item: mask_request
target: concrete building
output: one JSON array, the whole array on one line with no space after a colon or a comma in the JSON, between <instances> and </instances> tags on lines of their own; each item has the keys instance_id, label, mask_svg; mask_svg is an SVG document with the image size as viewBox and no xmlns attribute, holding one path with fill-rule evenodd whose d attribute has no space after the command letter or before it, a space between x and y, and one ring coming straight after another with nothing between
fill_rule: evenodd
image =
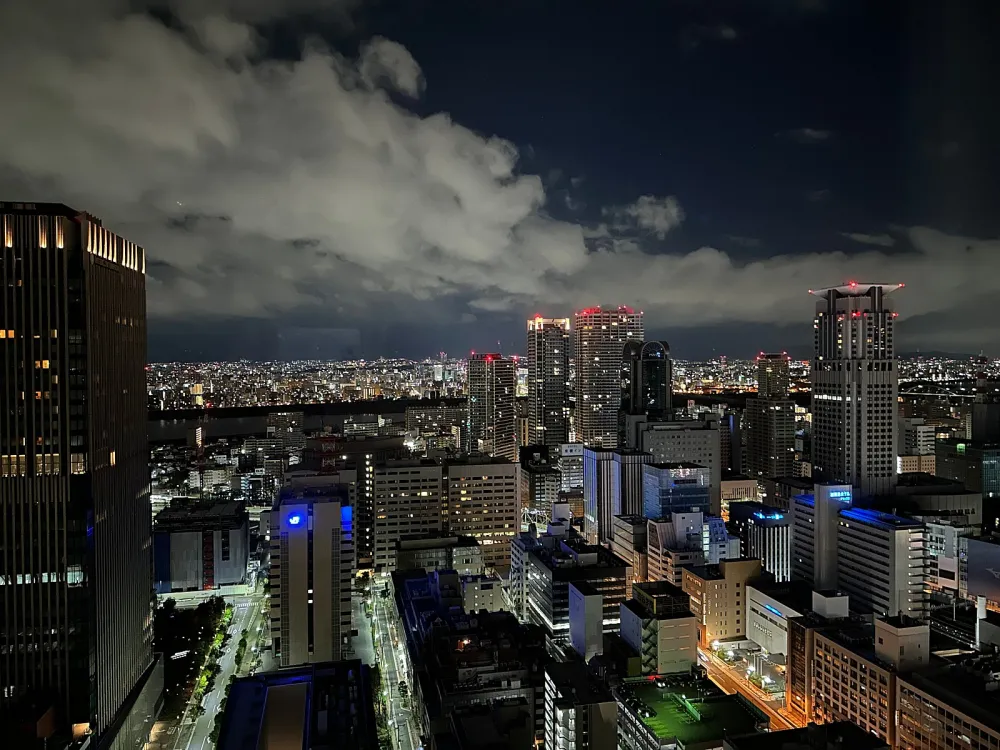
<instances>
[{"instance_id":1,"label":"concrete building","mask_svg":"<svg viewBox=\"0 0 1000 750\"><path fill-rule=\"evenodd\" d=\"M603 449L586 446L583 452L583 467L584 481L583 486L584 508L584 533L589 542L596 544L609 540L612 526L614 489L613 478L615 453L613 449Z\"/></svg>"},{"instance_id":2,"label":"concrete building","mask_svg":"<svg viewBox=\"0 0 1000 750\"><path fill-rule=\"evenodd\" d=\"M621 398L620 368L623 348L628 341L644 341L643 315L626 306L620 306L615 310L592 307L578 311L574 316L573 337L576 372L576 403L575 424L577 440L589 446L606 449L617 448L618 434L618 415Z\"/></svg>"},{"instance_id":3,"label":"concrete building","mask_svg":"<svg viewBox=\"0 0 1000 750\"><path fill-rule=\"evenodd\" d=\"M448 401L434 402L427 405L415 405L407 406L405 412L405 428L407 432L416 431L420 433L429 432L435 433L450 430L451 426L465 424L468 413L467 404L454 401Z\"/></svg>"},{"instance_id":4,"label":"concrete building","mask_svg":"<svg viewBox=\"0 0 1000 750\"><path fill-rule=\"evenodd\" d=\"M795 427L795 402L789 399L789 358L787 354L761 354L757 357L758 379L758 396L747 399L743 423L745 446L745 469L752 478L786 476L791 474L794 457Z\"/></svg>"},{"instance_id":5,"label":"concrete building","mask_svg":"<svg viewBox=\"0 0 1000 750\"><path fill-rule=\"evenodd\" d=\"M463 459L450 459L445 463L446 501L447 512L446 521L449 533L471 537L477 540L481 548L485 565L489 568L499 569L510 565L511 541L520 528L520 488L519 465L499 458L489 459L479 456L471 456Z\"/></svg>"},{"instance_id":6,"label":"concrete building","mask_svg":"<svg viewBox=\"0 0 1000 750\"><path fill-rule=\"evenodd\" d=\"M577 663L549 663L545 668L544 746L553 750L617 750L617 703L606 687L592 677L584 665Z\"/></svg>"},{"instance_id":7,"label":"concrete building","mask_svg":"<svg viewBox=\"0 0 1000 750\"><path fill-rule=\"evenodd\" d=\"M621 638L641 657L641 670L644 675L690 674L692 669L697 663L697 649L698 639L696 621L690 609L689 597L681 589L665 581L632 585L632 598L622 603L620 611L621 625Z\"/></svg>"},{"instance_id":8,"label":"concrete building","mask_svg":"<svg viewBox=\"0 0 1000 750\"><path fill-rule=\"evenodd\" d=\"M280 493L272 519L270 562L271 634L273 650L282 667L321 662L339 661L350 643L352 629L351 584L356 571L355 562L353 508L347 503L346 490L328 486L313 490L301 487L285 488Z\"/></svg>"},{"instance_id":9,"label":"concrete building","mask_svg":"<svg viewBox=\"0 0 1000 750\"><path fill-rule=\"evenodd\" d=\"M840 509L852 506L853 490L849 485L825 484L815 484L813 493L797 495L791 498L789 510L792 523L792 579L811 581L816 590L836 589L837 585L837 545Z\"/></svg>"},{"instance_id":10,"label":"concrete building","mask_svg":"<svg viewBox=\"0 0 1000 750\"><path fill-rule=\"evenodd\" d=\"M241 750L288 747L304 750L320 750L324 748L349 747L359 750L379 750L374 693L375 689L369 667L358 660L319 664L271 672L264 672L238 679L229 687L217 748L221 750Z\"/></svg>"},{"instance_id":11,"label":"concrete building","mask_svg":"<svg viewBox=\"0 0 1000 750\"><path fill-rule=\"evenodd\" d=\"M929 516L919 517L925 526L926 573L926 583L931 593L943 594L965 600L968 592L967 570L963 571L963 540L978 534L978 526L961 525L952 520L942 520Z\"/></svg>"},{"instance_id":12,"label":"concrete building","mask_svg":"<svg viewBox=\"0 0 1000 750\"><path fill-rule=\"evenodd\" d=\"M700 512L688 513L673 513L668 518L648 521L647 532L647 580L652 581L665 580L677 586L682 585L682 568L707 564L714 565L725 559L740 557L740 539L728 533L724 522L719 517L707 516Z\"/></svg>"},{"instance_id":13,"label":"concrete building","mask_svg":"<svg viewBox=\"0 0 1000 750\"><path fill-rule=\"evenodd\" d=\"M524 562L526 585L526 612L528 621L543 627L552 639L566 641L569 637L569 588L571 583L588 582L602 594L604 612L603 621L605 632L617 631L619 620L618 605L626 598L632 574L627 562L618 558L606 548L588 544L577 532L553 526L548 533L535 539L532 548L526 551Z\"/></svg>"},{"instance_id":14,"label":"concrete building","mask_svg":"<svg viewBox=\"0 0 1000 750\"><path fill-rule=\"evenodd\" d=\"M586 581L576 581L570 583L568 588L570 645L587 665L594 656L603 654L604 632L604 617L603 596L601 591Z\"/></svg>"},{"instance_id":15,"label":"concrete building","mask_svg":"<svg viewBox=\"0 0 1000 750\"><path fill-rule=\"evenodd\" d=\"M653 455L641 451L621 448L614 451L612 467L612 515L637 515L643 512L644 496L645 466L651 463ZM613 523L609 531L609 541L613 540Z\"/></svg>"},{"instance_id":16,"label":"concrete building","mask_svg":"<svg viewBox=\"0 0 1000 750\"><path fill-rule=\"evenodd\" d=\"M724 520L729 520L729 505L743 502L760 500L760 490L758 480L741 475L724 472L720 487L721 503L721 515Z\"/></svg>"},{"instance_id":17,"label":"concrete building","mask_svg":"<svg viewBox=\"0 0 1000 750\"><path fill-rule=\"evenodd\" d=\"M923 418L901 417L898 420L899 442L899 450L901 455L914 456L930 456L935 454L936 429L934 425L927 424Z\"/></svg>"},{"instance_id":18,"label":"concrete building","mask_svg":"<svg viewBox=\"0 0 1000 750\"><path fill-rule=\"evenodd\" d=\"M850 747L854 750L891 750L887 742L872 735L851 722L843 721L820 725L811 723L806 727L751 734L736 737L730 736L725 739L722 750L771 750L775 748L823 750L837 750Z\"/></svg>"},{"instance_id":19,"label":"concrete building","mask_svg":"<svg viewBox=\"0 0 1000 750\"><path fill-rule=\"evenodd\" d=\"M475 538L440 534L432 534L421 537L411 537L397 541L395 550L396 558L396 569L401 570L419 569L428 572L439 570L454 570L460 575L482 575L485 571L481 546Z\"/></svg>"},{"instance_id":20,"label":"concrete building","mask_svg":"<svg viewBox=\"0 0 1000 750\"><path fill-rule=\"evenodd\" d=\"M970 658L967 663L943 663L898 677L896 681L896 705L897 709L896 746L924 750L948 747L992 748L1000 745L1000 695L997 691L1000 663L993 654Z\"/></svg>"},{"instance_id":21,"label":"concrete building","mask_svg":"<svg viewBox=\"0 0 1000 750\"><path fill-rule=\"evenodd\" d=\"M633 582L645 582L648 572L647 535L648 523L646 517L639 515L615 516L613 523L614 530L612 546L612 551L620 558L630 564L633 572Z\"/></svg>"},{"instance_id":22,"label":"concrete building","mask_svg":"<svg viewBox=\"0 0 1000 750\"><path fill-rule=\"evenodd\" d=\"M580 443L567 443L559 446L557 464L562 480L561 491L566 492L582 491L584 486L583 463L583 456L584 446Z\"/></svg>"},{"instance_id":23,"label":"concrete building","mask_svg":"<svg viewBox=\"0 0 1000 750\"><path fill-rule=\"evenodd\" d=\"M500 580L492 576L478 575L466 575L458 577L462 596L462 606L464 611L470 614L480 612L496 612L506 609Z\"/></svg>"},{"instance_id":24,"label":"concrete building","mask_svg":"<svg viewBox=\"0 0 1000 750\"><path fill-rule=\"evenodd\" d=\"M916 473L924 473L932 475L936 473L936 457L934 454L926 455L916 455L902 454L897 457L897 474Z\"/></svg>"},{"instance_id":25,"label":"concrete building","mask_svg":"<svg viewBox=\"0 0 1000 750\"><path fill-rule=\"evenodd\" d=\"M549 319L537 316L527 320L528 398L528 440L532 443L556 447L569 441L569 415L570 407L569 394L570 322L569 318Z\"/></svg>"},{"instance_id":26,"label":"concrete building","mask_svg":"<svg viewBox=\"0 0 1000 750\"><path fill-rule=\"evenodd\" d=\"M665 341L644 342L638 340L626 342L621 355L621 392L618 422L618 448L637 449L633 417L642 417L644 421L663 421L672 419L673 413L672 365L669 346Z\"/></svg>"},{"instance_id":27,"label":"concrete building","mask_svg":"<svg viewBox=\"0 0 1000 750\"><path fill-rule=\"evenodd\" d=\"M155 520L153 534L154 586L158 594L186 591L205 591L240 585L246 582L249 551L247 514L239 503L225 503L208 506L180 507L164 509Z\"/></svg>"},{"instance_id":28,"label":"concrete building","mask_svg":"<svg viewBox=\"0 0 1000 750\"><path fill-rule=\"evenodd\" d=\"M710 470L706 467L688 462L678 463L648 463L643 467L642 484L642 507L635 513L642 512L648 519L661 519L675 512L684 513L698 511L708 514L711 504Z\"/></svg>"},{"instance_id":29,"label":"concrete building","mask_svg":"<svg viewBox=\"0 0 1000 750\"><path fill-rule=\"evenodd\" d=\"M890 507L902 515L932 514L944 518L951 518L961 523L978 526L983 523L983 498L980 492L967 489L963 484L954 480L921 472L901 474L897 477L897 484L893 495L883 502L883 509Z\"/></svg>"},{"instance_id":30,"label":"concrete building","mask_svg":"<svg viewBox=\"0 0 1000 750\"><path fill-rule=\"evenodd\" d=\"M716 515L721 514L721 486L722 468L719 420L715 414L707 414L698 420L681 420L670 422L648 422L638 426L637 443L640 450L652 453L654 463L689 463L708 468L710 473L711 511Z\"/></svg>"},{"instance_id":31,"label":"concrete building","mask_svg":"<svg viewBox=\"0 0 1000 750\"><path fill-rule=\"evenodd\" d=\"M804 616L811 609L812 593L808 584L804 582L794 582L774 583L761 580L749 583L746 588L748 622L747 637L763 649L772 660L782 663L789 652L788 633L788 620Z\"/></svg>"},{"instance_id":32,"label":"concrete building","mask_svg":"<svg viewBox=\"0 0 1000 750\"><path fill-rule=\"evenodd\" d=\"M1000 444L972 442L967 440L952 439L936 441L935 472L937 476L960 482L970 491L980 493L983 501L983 531L988 533L1000 529ZM1000 409L999 404L986 404L992 408Z\"/></svg>"},{"instance_id":33,"label":"concrete building","mask_svg":"<svg viewBox=\"0 0 1000 750\"><path fill-rule=\"evenodd\" d=\"M520 471L522 510L523 521L546 523L551 516L552 507L558 502L562 484L562 477L554 462L540 453L531 453L526 457L523 448L521 452Z\"/></svg>"},{"instance_id":34,"label":"concrete building","mask_svg":"<svg viewBox=\"0 0 1000 750\"><path fill-rule=\"evenodd\" d=\"M757 502L743 502L731 507L729 526L741 540L741 556L760 559L764 570L773 575L777 583L791 580L791 521L787 514Z\"/></svg>"},{"instance_id":35,"label":"concrete building","mask_svg":"<svg viewBox=\"0 0 1000 750\"><path fill-rule=\"evenodd\" d=\"M518 441L516 431L515 398L516 378L516 366L513 360L496 353L474 354L468 361L468 451L479 452L516 461Z\"/></svg>"},{"instance_id":36,"label":"concrete building","mask_svg":"<svg viewBox=\"0 0 1000 750\"><path fill-rule=\"evenodd\" d=\"M700 566L683 569L682 589L691 598L691 610L696 618L700 645L707 646L717 640L722 641L745 638L748 620L746 590L747 582L760 577L762 570L760 561L752 559L731 559L722 561L717 565Z\"/></svg>"},{"instance_id":37,"label":"concrete building","mask_svg":"<svg viewBox=\"0 0 1000 750\"><path fill-rule=\"evenodd\" d=\"M812 390L812 453L813 475L821 479L853 485L866 495L890 493L896 479L898 371L894 359L893 329L896 317L885 298L903 285L850 282L846 285L810 291L819 298L816 306L814 354L811 368Z\"/></svg>"},{"instance_id":38,"label":"concrete building","mask_svg":"<svg viewBox=\"0 0 1000 750\"><path fill-rule=\"evenodd\" d=\"M696 748L700 750L722 750L725 737L752 733L768 729L768 720L766 715L738 696L729 696L707 679L677 675L651 681L646 678L625 681L613 691L618 703L618 750L668 750L672 748Z\"/></svg>"},{"instance_id":39,"label":"concrete building","mask_svg":"<svg viewBox=\"0 0 1000 750\"><path fill-rule=\"evenodd\" d=\"M396 554L398 541L411 537L422 538L443 534L446 528L445 501L446 494L442 465L437 461L423 459L390 461L375 467L373 478L374 487L373 496L375 513L374 532L374 569L376 573L388 574L397 568Z\"/></svg>"}]
</instances>

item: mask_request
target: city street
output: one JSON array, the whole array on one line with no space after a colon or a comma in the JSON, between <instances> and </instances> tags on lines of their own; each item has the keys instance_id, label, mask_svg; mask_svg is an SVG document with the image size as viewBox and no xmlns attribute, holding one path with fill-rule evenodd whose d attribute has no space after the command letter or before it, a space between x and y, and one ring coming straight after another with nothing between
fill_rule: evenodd
<instances>
[{"instance_id":1,"label":"city street","mask_svg":"<svg viewBox=\"0 0 1000 750\"><path fill-rule=\"evenodd\" d=\"M401 643L398 648L394 646L395 627L388 613L393 604L390 600L383 600L379 595L373 597L375 604L376 636L376 648L383 679L383 689L387 692L386 701L390 709L389 714L394 743L397 750L420 750L419 732L415 728L408 698L405 706L397 684L402 680L407 680L407 670L403 662L405 647Z\"/></svg>"},{"instance_id":2,"label":"city street","mask_svg":"<svg viewBox=\"0 0 1000 750\"><path fill-rule=\"evenodd\" d=\"M249 642L255 642L252 636L261 621L261 609L263 597L259 595L251 597L241 597L233 602L234 608L233 616L228 630L230 638L219 660L221 670L216 678L212 691L206 694L202 700L205 711L202 716L194 718L191 705L185 712L175 746L175 750L209 750L212 746L209 736L229 679L235 672L235 658L242 630L245 628L251 631ZM252 653L247 653L241 673L245 673L252 659Z\"/></svg>"},{"instance_id":3,"label":"city street","mask_svg":"<svg viewBox=\"0 0 1000 750\"><path fill-rule=\"evenodd\" d=\"M363 596L359 593L355 593L352 597L352 626L358 630L358 635L352 638L353 658L359 659L365 664L370 666L376 664L375 651L372 636L371 618L365 614Z\"/></svg>"},{"instance_id":4,"label":"city street","mask_svg":"<svg viewBox=\"0 0 1000 750\"><path fill-rule=\"evenodd\" d=\"M743 677L736 674L726 665L709 652L698 649L699 656L708 658L700 658L700 663L706 668L709 678L727 694L739 693L752 702L756 707L765 712L770 719L772 730L781 730L795 728L799 726L784 709L779 706L777 702L766 698L764 693Z\"/></svg>"}]
</instances>

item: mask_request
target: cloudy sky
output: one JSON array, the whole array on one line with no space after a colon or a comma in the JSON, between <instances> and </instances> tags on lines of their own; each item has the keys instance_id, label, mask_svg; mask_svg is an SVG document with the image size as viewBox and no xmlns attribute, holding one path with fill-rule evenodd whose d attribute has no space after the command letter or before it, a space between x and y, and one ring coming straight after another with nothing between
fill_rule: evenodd
<instances>
[{"instance_id":1,"label":"cloudy sky","mask_svg":"<svg viewBox=\"0 0 1000 750\"><path fill-rule=\"evenodd\" d=\"M806 289L857 279L908 284L898 295L901 348L1000 352L997 304L1000 280L1000 118L995 90L1000 54L987 33L1000 19L997 2L829 0L197 0L15 0L0 4L0 64L6 72L0 109L0 199L60 201L91 212L147 249L151 358L158 360L451 353L477 348L522 351L526 315L567 315L581 305L625 303L644 309L648 334L667 338L679 358L808 347L813 307Z\"/></svg>"}]
</instances>

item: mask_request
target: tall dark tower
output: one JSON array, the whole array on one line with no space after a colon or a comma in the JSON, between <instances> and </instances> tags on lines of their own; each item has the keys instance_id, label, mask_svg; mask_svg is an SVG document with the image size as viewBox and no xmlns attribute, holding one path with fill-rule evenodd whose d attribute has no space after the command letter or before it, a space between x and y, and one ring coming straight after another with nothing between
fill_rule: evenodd
<instances>
[{"instance_id":1,"label":"tall dark tower","mask_svg":"<svg viewBox=\"0 0 1000 750\"><path fill-rule=\"evenodd\" d=\"M569 339L570 319L549 319L538 316L527 321L528 397L529 443L555 447L569 442Z\"/></svg>"},{"instance_id":2,"label":"tall dark tower","mask_svg":"<svg viewBox=\"0 0 1000 750\"><path fill-rule=\"evenodd\" d=\"M626 343L622 351L620 371L621 389L618 443L619 447L634 448L629 417L645 417L653 421L668 420L672 414L672 367L669 345L663 341L646 342L633 340Z\"/></svg>"},{"instance_id":3,"label":"tall dark tower","mask_svg":"<svg viewBox=\"0 0 1000 750\"><path fill-rule=\"evenodd\" d=\"M745 410L746 448L746 467L748 475L753 478L791 476L794 461L795 425L795 403L789 399L789 358L787 354L766 354L762 352L757 358L758 380L757 396L747 399Z\"/></svg>"},{"instance_id":4,"label":"tall dark tower","mask_svg":"<svg viewBox=\"0 0 1000 750\"><path fill-rule=\"evenodd\" d=\"M146 347L145 261L143 249L104 228L98 219L60 204L0 203L0 362L0 579L4 583L0 605L0 675L5 689L0 693L0 709L15 713L23 701L48 700L75 735L95 733L102 741L111 733L134 746L148 728L143 718L155 720L162 674L152 655L153 600L145 371Z\"/></svg>"}]
</instances>

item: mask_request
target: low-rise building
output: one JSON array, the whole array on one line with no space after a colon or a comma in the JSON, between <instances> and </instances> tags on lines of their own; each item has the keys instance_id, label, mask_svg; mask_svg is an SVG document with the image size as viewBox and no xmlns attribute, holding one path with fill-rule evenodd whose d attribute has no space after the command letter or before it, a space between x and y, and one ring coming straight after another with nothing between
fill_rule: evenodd
<instances>
[{"instance_id":1,"label":"low-rise building","mask_svg":"<svg viewBox=\"0 0 1000 750\"><path fill-rule=\"evenodd\" d=\"M678 673L690 673L697 662L697 648L698 638L695 618L690 609L689 596L673 584L663 581L633 584L631 598L621 604L621 637L641 658L641 673L645 675L662 675Z\"/></svg>"},{"instance_id":2,"label":"low-rise building","mask_svg":"<svg viewBox=\"0 0 1000 750\"><path fill-rule=\"evenodd\" d=\"M688 513L674 513L664 519L647 521L647 581L665 580L677 586L681 585L681 572L684 567L708 564L716 564L723 559L738 558L740 554L740 539L728 532L724 521L718 516L706 516L700 512Z\"/></svg>"},{"instance_id":3,"label":"low-rise building","mask_svg":"<svg viewBox=\"0 0 1000 750\"><path fill-rule=\"evenodd\" d=\"M631 565L633 574L633 582L642 582L647 579L648 571L647 536L648 521L644 516L634 515L621 515L613 517L613 534L612 551L619 557Z\"/></svg>"},{"instance_id":4,"label":"low-rise building","mask_svg":"<svg viewBox=\"0 0 1000 750\"><path fill-rule=\"evenodd\" d=\"M773 750L778 747L790 750L797 748L813 750L842 750L847 747L853 750L890 750L890 746L884 741L850 722L840 721L826 724L817 724L811 723L804 727L770 732L727 737L723 746L724 750Z\"/></svg>"},{"instance_id":5,"label":"low-rise building","mask_svg":"<svg viewBox=\"0 0 1000 750\"><path fill-rule=\"evenodd\" d=\"M791 580L791 520L786 513L754 501L745 501L730 507L729 526L741 540L741 554L745 557L753 557L761 560L763 568L779 582Z\"/></svg>"},{"instance_id":6,"label":"low-rise building","mask_svg":"<svg viewBox=\"0 0 1000 750\"><path fill-rule=\"evenodd\" d=\"M162 510L155 519L153 531L154 584L157 594L168 594L172 592L217 590L246 583L249 556L248 519L243 505L232 502L207 505L194 504L182 507L172 507Z\"/></svg>"},{"instance_id":7,"label":"low-rise building","mask_svg":"<svg viewBox=\"0 0 1000 750\"><path fill-rule=\"evenodd\" d=\"M399 540L396 544L396 566L398 570L420 569L426 572L437 570L453 570L462 575L481 575L485 572L482 554L478 541L471 537L440 534L433 534L428 536L411 537Z\"/></svg>"},{"instance_id":8,"label":"low-rise building","mask_svg":"<svg viewBox=\"0 0 1000 750\"><path fill-rule=\"evenodd\" d=\"M759 559L739 559L721 560L718 565L697 566L683 569L682 589L690 598L691 610L697 621L699 643L706 647L715 642L745 638L748 623L746 588L747 583L761 576L762 568Z\"/></svg>"}]
</instances>

